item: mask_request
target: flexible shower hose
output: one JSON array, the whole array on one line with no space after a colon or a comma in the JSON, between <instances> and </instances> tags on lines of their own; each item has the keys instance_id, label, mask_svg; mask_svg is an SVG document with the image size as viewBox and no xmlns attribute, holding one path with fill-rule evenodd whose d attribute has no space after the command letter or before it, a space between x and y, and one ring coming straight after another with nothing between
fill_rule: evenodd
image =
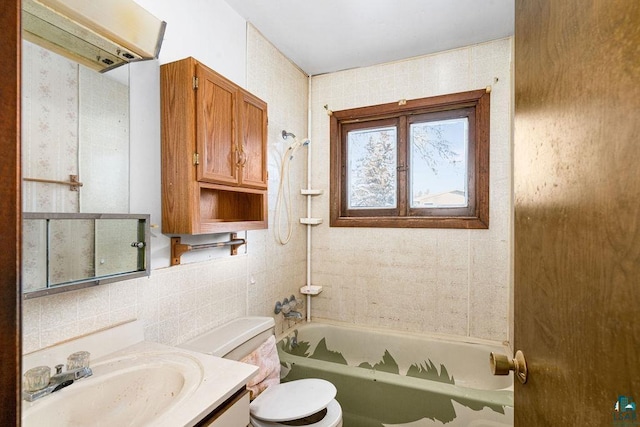
<instances>
[{"instance_id":1,"label":"flexible shower hose","mask_svg":"<svg viewBox=\"0 0 640 427\"><path fill-rule=\"evenodd\" d=\"M283 155L281 163L280 180L275 208L275 217L274 219L276 231L276 240L282 245L286 245L291 239L293 232L293 226L291 222L292 212L290 181L290 162L294 154L301 146L294 138L294 143L289 146ZM281 212L283 208L286 216L286 229L283 234Z\"/></svg>"}]
</instances>

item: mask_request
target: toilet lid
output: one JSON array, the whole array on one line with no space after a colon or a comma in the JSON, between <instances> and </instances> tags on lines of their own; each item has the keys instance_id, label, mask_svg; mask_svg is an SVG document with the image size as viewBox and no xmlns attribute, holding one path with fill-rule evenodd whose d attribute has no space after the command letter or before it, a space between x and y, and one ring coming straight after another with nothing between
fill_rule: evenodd
<instances>
[{"instance_id":1,"label":"toilet lid","mask_svg":"<svg viewBox=\"0 0 640 427\"><path fill-rule=\"evenodd\" d=\"M256 418L273 422L280 422L294 420L312 415L327 407L334 398L337 391L334 385L327 381L319 379L302 379L270 386L255 399L250 405L250 413Z\"/></svg>"},{"instance_id":2,"label":"toilet lid","mask_svg":"<svg viewBox=\"0 0 640 427\"><path fill-rule=\"evenodd\" d=\"M250 419L250 426L257 427L283 427L287 425L294 425L310 427L343 427L342 418L342 410L338 402L334 399L329 404L326 409L327 411L322 419L315 422L311 421L307 424L297 422L300 420L304 420L304 418L293 421L285 421L281 423L277 422L271 422L257 419L252 415Z\"/></svg>"}]
</instances>

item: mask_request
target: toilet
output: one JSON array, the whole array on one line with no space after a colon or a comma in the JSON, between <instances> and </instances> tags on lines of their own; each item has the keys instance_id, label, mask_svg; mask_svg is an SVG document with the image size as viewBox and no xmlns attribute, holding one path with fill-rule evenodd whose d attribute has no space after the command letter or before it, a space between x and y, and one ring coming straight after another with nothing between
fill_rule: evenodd
<instances>
[{"instance_id":1,"label":"toilet","mask_svg":"<svg viewBox=\"0 0 640 427\"><path fill-rule=\"evenodd\" d=\"M314 427L342 427L342 409L335 399L336 389L332 383L321 379L302 379L269 386L250 403L250 418L252 427L272 427L290 425ZM274 334L275 321L270 317L241 317L205 333L181 345L182 348L238 361L252 352Z\"/></svg>"}]
</instances>

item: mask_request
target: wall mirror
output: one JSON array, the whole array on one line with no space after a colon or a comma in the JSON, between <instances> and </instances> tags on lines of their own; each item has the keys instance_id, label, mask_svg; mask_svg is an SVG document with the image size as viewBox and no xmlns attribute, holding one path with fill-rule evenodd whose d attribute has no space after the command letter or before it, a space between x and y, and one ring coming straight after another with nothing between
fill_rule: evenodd
<instances>
[{"instance_id":1,"label":"wall mirror","mask_svg":"<svg viewBox=\"0 0 640 427\"><path fill-rule=\"evenodd\" d=\"M22 61L22 113L23 241L22 286L25 299L149 274L148 242L149 216L129 214L129 64L102 74L85 67L39 46L23 40Z\"/></svg>"},{"instance_id":2,"label":"wall mirror","mask_svg":"<svg viewBox=\"0 0 640 427\"><path fill-rule=\"evenodd\" d=\"M129 211L129 64L103 74L98 73L28 41L23 41L22 60L22 140L23 208L24 212L83 212L120 213ZM78 181L77 185L67 184L73 181Z\"/></svg>"}]
</instances>

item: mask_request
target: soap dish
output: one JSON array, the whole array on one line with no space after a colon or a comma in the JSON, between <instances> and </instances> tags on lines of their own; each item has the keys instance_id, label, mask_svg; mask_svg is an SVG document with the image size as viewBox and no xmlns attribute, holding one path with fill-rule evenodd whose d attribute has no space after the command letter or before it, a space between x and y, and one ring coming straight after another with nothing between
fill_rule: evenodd
<instances>
[{"instance_id":1,"label":"soap dish","mask_svg":"<svg viewBox=\"0 0 640 427\"><path fill-rule=\"evenodd\" d=\"M322 292L322 286L313 285L309 285L309 286L306 285L300 288L300 293L306 295L317 295Z\"/></svg>"}]
</instances>

